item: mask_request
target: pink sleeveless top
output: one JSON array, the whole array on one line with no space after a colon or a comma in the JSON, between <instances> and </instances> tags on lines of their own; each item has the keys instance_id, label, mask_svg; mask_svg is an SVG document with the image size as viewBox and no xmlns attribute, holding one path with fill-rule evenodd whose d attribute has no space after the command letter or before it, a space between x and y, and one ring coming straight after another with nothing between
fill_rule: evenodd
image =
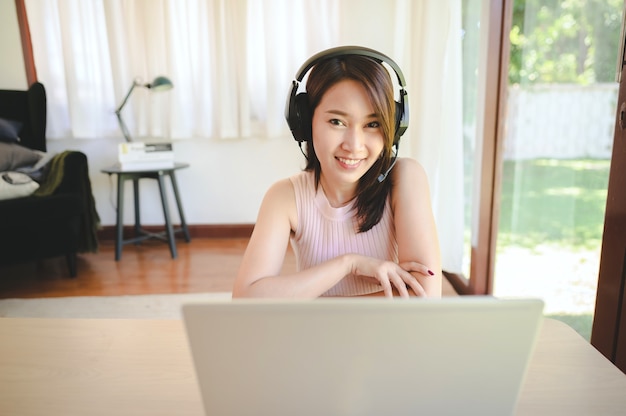
<instances>
[{"instance_id":1,"label":"pink sleeveless top","mask_svg":"<svg viewBox=\"0 0 626 416\"><path fill-rule=\"evenodd\" d=\"M366 232L358 233L358 225L355 218L354 201L342 207L333 208L328 201L321 187L315 188L315 177L313 172L305 171L290 177L295 190L298 225L290 242L295 254L297 270L303 270L324 262L343 254L355 253L396 262L398 261L397 246L390 203L388 198L383 215L379 223ZM382 287L370 278L361 278L350 274L321 296L351 296L368 294L382 291Z\"/></svg>"}]
</instances>

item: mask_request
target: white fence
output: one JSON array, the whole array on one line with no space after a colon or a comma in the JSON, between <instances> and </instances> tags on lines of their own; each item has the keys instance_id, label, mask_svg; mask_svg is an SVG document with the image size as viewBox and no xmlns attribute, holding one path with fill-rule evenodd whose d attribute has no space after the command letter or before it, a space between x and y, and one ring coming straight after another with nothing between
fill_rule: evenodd
<instances>
[{"instance_id":1,"label":"white fence","mask_svg":"<svg viewBox=\"0 0 626 416\"><path fill-rule=\"evenodd\" d=\"M616 82L609 84L594 84L589 86L554 84L527 86L513 86L509 88L508 112L504 150L504 159L515 160L538 158L553 158L564 159L591 158L610 159L613 139L618 91L619 86Z\"/></svg>"}]
</instances>

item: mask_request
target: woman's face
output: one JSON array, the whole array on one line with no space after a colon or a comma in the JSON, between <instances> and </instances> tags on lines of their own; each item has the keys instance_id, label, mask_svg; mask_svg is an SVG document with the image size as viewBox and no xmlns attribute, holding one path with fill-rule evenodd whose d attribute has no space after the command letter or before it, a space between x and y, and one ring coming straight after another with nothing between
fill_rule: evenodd
<instances>
[{"instance_id":1,"label":"woman's face","mask_svg":"<svg viewBox=\"0 0 626 416\"><path fill-rule=\"evenodd\" d=\"M328 185L332 184L339 186L350 184L356 185L359 179L368 171L381 155L384 145L384 139L379 117L375 112L364 87L359 83L353 80L344 80L336 84L326 91L314 112L312 123L312 134L315 151L320 163L322 180Z\"/></svg>"}]
</instances>

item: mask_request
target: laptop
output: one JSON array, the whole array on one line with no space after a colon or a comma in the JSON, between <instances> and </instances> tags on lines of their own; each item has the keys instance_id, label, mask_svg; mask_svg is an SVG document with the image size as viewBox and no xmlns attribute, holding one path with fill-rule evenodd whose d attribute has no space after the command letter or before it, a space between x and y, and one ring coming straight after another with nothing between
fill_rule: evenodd
<instances>
[{"instance_id":1,"label":"laptop","mask_svg":"<svg viewBox=\"0 0 626 416\"><path fill-rule=\"evenodd\" d=\"M225 300L183 305L182 313L206 415L286 415L310 416L455 415L466 414L499 415L513 414L542 319L543 301L536 299L496 299L492 297L465 296L439 299L332 298L298 301L274 300Z\"/></svg>"}]
</instances>

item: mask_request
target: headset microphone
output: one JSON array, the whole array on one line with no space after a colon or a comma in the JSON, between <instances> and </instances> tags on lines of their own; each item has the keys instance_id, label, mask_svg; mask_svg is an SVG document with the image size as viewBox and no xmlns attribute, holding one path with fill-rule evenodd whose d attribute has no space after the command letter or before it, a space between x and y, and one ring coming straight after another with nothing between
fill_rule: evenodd
<instances>
[{"instance_id":1,"label":"headset microphone","mask_svg":"<svg viewBox=\"0 0 626 416\"><path fill-rule=\"evenodd\" d=\"M396 150L391 164L389 168L383 173L380 174L377 179L380 184L384 181L395 165L397 160L397 157L398 149L396 145Z\"/></svg>"}]
</instances>

